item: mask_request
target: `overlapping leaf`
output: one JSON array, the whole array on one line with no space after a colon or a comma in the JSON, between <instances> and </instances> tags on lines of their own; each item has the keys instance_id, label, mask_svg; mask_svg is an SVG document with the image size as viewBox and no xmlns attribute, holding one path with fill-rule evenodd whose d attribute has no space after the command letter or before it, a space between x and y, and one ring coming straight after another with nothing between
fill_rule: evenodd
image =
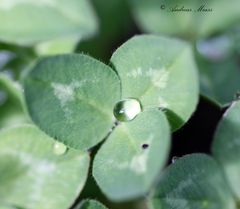
<instances>
[{"instance_id":1,"label":"overlapping leaf","mask_svg":"<svg viewBox=\"0 0 240 209\"><path fill-rule=\"evenodd\" d=\"M184 209L237 209L228 184L225 180L224 176L218 164L212 158L207 156L203 154L192 154L179 159L166 170L161 177L156 191L151 199L149 203L153 209L167 209L171 208Z\"/></svg>"},{"instance_id":2,"label":"overlapping leaf","mask_svg":"<svg viewBox=\"0 0 240 209\"><path fill-rule=\"evenodd\" d=\"M15 43L23 45L29 45L44 41L61 37L84 37L92 35L97 30L97 20L90 4L88 0L60 0L62 1L54 0L44 0L40 1L30 0L2 0L0 3L0 40L2 41Z\"/></svg>"},{"instance_id":3,"label":"overlapping leaf","mask_svg":"<svg viewBox=\"0 0 240 209\"><path fill-rule=\"evenodd\" d=\"M143 35L134 37L118 48L111 58L111 61L118 73L122 83L122 95L123 99L130 97L136 98L143 104L143 109L156 108L166 109L173 129L177 129L184 123L187 121L195 109L198 99L198 81L197 72L191 48L187 43L176 39L147 35Z\"/></svg>"},{"instance_id":4,"label":"overlapping leaf","mask_svg":"<svg viewBox=\"0 0 240 209\"><path fill-rule=\"evenodd\" d=\"M35 127L31 125L23 125L18 127L2 130L0 134L0 186L0 202L3 203L21 208L36 209L51 209L56 208L61 209L65 209L71 206L71 205L82 189L87 177L89 162L89 157L87 153L72 150L68 150L65 154L59 155L55 155L53 151L54 140L53 140L40 131Z\"/></svg>"},{"instance_id":5,"label":"overlapping leaf","mask_svg":"<svg viewBox=\"0 0 240 209\"><path fill-rule=\"evenodd\" d=\"M43 130L51 136L71 147L81 149L87 149L95 145L102 140L108 133L112 127L114 122L113 109L115 104L120 98L120 82L116 74L111 68L96 60L84 55L63 55L46 58L40 61L29 74L25 81L25 94L29 112L34 122Z\"/></svg>"},{"instance_id":6,"label":"overlapping leaf","mask_svg":"<svg viewBox=\"0 0 240 209\"><path fill-rule=\"evenodd\" d=\"M218 160L223 169L229 184L235 195L237 201L240 202L240 164L239 160L240 156L240 102L234 102L224 115L218 127L212 149L213 149L213 153L214 157Z\"/></svg>"},{"instance_id":7,"label":"overlapping leaf","mask_svg":"<svg viewBox=\"0 0 240 209\"><path fill-rule=\"evenodd\" d=\"M104 205L99 202L95 200L84 200L83 202L78 205L75 209L107 209Z\"/></svg>"},{"instance_id":8,"label":"overlapping leaf","mask_svg":"<svg viewBox=\"0 0 240 209\"><path fill-rule=\"evenodd\" d=\"M111 199L118 201L135 198L143 195L147 193L151 187L159 172L164 165L165 164L170 145L170 131L168 123L163 113L158 110L150 110L139 114L134 120L128 123L123 123L119 124L99 151L94 161L93 170L93 174L103 192Z\"/></svg>"},{"instance_id":9,"label":"overlapping leaf","mask_svg":"<svg viewBox=\"0 0 240 209\"><path fill-rule=\"evenodd\" d=\"M238 0L229 0L231 1L219 0L202 1L194 0L185 0L180 2L176 0L165 1L159 0L151 0L147 1L143 0L131 0L133 13L138 24L144 31L157 34L165 34L176 35L181 36L186 38L195 39L199 37L207 36L223 30L233 24L237 23L240 18L240 9Z\"/></svg>"}]
</instances>

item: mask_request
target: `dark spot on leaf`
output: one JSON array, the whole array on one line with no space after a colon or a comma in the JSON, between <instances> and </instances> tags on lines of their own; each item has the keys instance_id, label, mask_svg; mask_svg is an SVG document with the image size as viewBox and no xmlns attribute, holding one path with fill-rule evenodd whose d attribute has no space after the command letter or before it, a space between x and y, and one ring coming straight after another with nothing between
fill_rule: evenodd
<instances>
[{"instance_id":1,"label":"dark spot on leaf","mask_svg":"<svg viewBox=\"0 0 240 209\"><path fill-rule=\"evenodd\" d=\"M149 146L149 144L142 144L142 149L147 149Z\"/></svg>"}]
</instances>

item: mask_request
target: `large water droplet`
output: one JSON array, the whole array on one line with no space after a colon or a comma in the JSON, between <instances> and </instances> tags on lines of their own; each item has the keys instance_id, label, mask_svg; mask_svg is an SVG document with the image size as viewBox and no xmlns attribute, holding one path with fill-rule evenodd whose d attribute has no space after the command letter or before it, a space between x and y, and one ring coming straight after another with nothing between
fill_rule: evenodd
<instances>
[{"instance_id":1,"label":"large water droplet","mask_svg":"<svg viewBox=\"0 0 240 209\"><path fill-rule=\"evenodd\" d=\"M53 145L53 153L56 155L61 155L65 154L68 148L64 144L59 142L55 142Z\"/></svg>"},{"instance_id":2,"label":"large water droplet","mask_svg":"<svg viewBox=\"0 0 240 209\"><path fill-rule=\"evenodd\" d=\"M133 120L138 114L142 111L140 102L136 99L131 98L127 99L120 101L115 105L114 110L114 115L118 121L122 121L124 122Z\"/></svg>"}]
</instances>

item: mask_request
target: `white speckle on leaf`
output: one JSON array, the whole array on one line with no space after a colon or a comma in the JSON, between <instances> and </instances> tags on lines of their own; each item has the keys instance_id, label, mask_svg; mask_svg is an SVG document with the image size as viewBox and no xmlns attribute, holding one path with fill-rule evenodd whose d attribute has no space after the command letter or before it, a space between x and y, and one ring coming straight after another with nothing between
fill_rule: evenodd
<instances>
[{"instance_id":1,"label":"white speckle on leaf","mask_svg":"<svg viewBox=\"0 0 240 209\"><path fill-rule=\"evenodd\" d=\"M128 73L127 72L127 77L134 78L134 79L140 77L148 77L150 78L153 85L161 89L165 88L166 87L169 76L169 73L165 68L157 69L150 68L146 71L141 69L143 68L139 67L138 68L133 70Z\"/></svg>"},{"instance_id":2,"label":"white speckle on leaf","mask_svg":"<svg viewBox=\"0 0 240 209\"><path fill-rule=\"evenodd\" d=\"M131 170L138 174L142 174L146 172L147 170L147 163L149 151L149 149L145 150L141 150L140 154L135 155L132 159L129 166ZM152 142L153 138L153 135L151 134L148 139L144 142L144 144L148 144L150 146Z\"/></svg>"},{"instance_id":3,"label":"white speckle on leaf","mask_svg":"<svg viewBox=\"0 0 240 209\"><path fill-rule=\"evenodd\" d=\"M141 174L146 172L147 168L148 151L144 152L139 155L134 156L130 164L130 169L137 173L137 174Z\"/></svg>"},{"instance_id":4,"label":"white speckle on leaf","mask_svg":"<svg viewBox=\"0 0 240 209\"><path fill-rule=\"evenodd\" d=\"M107 165L107 167L113 167L114 169L123 170L128 169L134 172L138 175L144 174L147 170L147 163L149 151L149 149L143 150L142 149L140 145L136 145L140 148L138 153L134 156L129 161L119 162L121 163L116 163L114 160L110 159L106 162L105 162ZM151 134L148 139L143 142L140 143L142 144L147 144L150 146L152 142L154 136Z\"/></svg>"},{"instance_id":5,"label":"white speckle on leaf","mask_svg":"<svg viewBox=\"0 0 240 209\"><path fill-rule=\"evenodd\" d=\"M27 169L27 174L29 178L30 178L32 182L30 186L31 186L31 195L28 196L29 201L28 205L29 207L33 206L34 207L36 203L42 195L43 190L47 177L52 175L56 168L56 165L52 162L46 160L42 160L35 158L31 155L27 153L21 152L19 157L23 165L24 165L30 168L31 169Z\"/></svg>"},{"instance_id":6,"label":"white speckle on leaf","mask_svg":"<svg viewBox=\"0 0 240 209\"><path fill-rule=\"evenodd\" d=\"M76 89L81 87L83 84L87 82L86 78L85 80L78 81L74 81L67 85L67 84L56 83L52 83L51 85L53 89L54 93L54 94L58 99L60 102L61 108L63 109L66 118L71 118L72 111L67 106L69 102L73 102L75 99L75 91ZM95 82L95 81L96 80L92 81Z\"/></svg>"},{"instance_id":7,"label":"white speckle on leaf","mask_svg":"<svg viewBox=\"0 0 240 209\"><path fill-rule=\"evenodd\" d=\"M147 76L149 76L150 77L153 84L155 86L161 89L165 88L166 87L169 76L169 72L164 69L166 68L164 68L157 70L151 68L146 72Z\"/></svg>"},{"instance_id":8,"label":"white speckle on leaf","mask_svg":"<svg viewBox=\"0 0 240 209\"><path fill-rule=\"evenodd\" d=\"M69 119L69 121L70 121L72 113L68 106L69 103L74 101L76 97L75 94L77 89L81 87L87 83L95 83L99 82L99 79L97 78L93 78L91 79L84 79L80 81L73 81L69 84L53 83L51 85L53 89L54 93L54 94L60 102L61 107L63 110L65 114L65 117Z\"/></svg>"},{"instance_id":9,"label":"white speckle on leaf","mask_svg":"<svg viewBox=\"0 0 240 209\"><path fill-rule=\"evenodd\" d=\"M127 77L136 78L139 76L143 76L143 73L141 68L139 67L135 70L130 71L132 72L127 73Z\"/></svg>"},{"instance_id":10,"label":"white speckle on leaf","mask_svg":"<svg viewBox=\"0 0 240 209\"><path fill-rule=\"evenodd\" d=\"M63 107L69 102L74 100L74 89L72 85L65 85L56 83L52 83L52 86L54 90L54 94L60 101L62 107Z\"/></svg>"}]
</instances>

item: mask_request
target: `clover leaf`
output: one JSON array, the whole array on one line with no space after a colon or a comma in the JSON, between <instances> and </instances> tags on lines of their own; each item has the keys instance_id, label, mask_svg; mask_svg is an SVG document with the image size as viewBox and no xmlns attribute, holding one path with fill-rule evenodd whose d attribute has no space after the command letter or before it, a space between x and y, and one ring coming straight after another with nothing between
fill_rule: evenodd
<instances>
[{"instance_id":1,"label":"clover leaf","mask_svg":"<svg viewBox=\"0 0 240 209\"><path fill-rule=\"evenodd\" d=\"M24 84L26 103L32 120L44 131L52 137L70 147L82 150L89 149L105 139L106 141L97 153L93 168L94 177L104 193L111 199L116 201L130 199L143 195L149 191L159 172L166 162L170 143L170 125L172 125L172 129L177 129L186 122L195 109L198 99L198 82L194 60L189 45L183 41L148 35L134 37L121 46L114 54L111 60L112 68L86 55L78 54L53 56L40 59L26 77ZM170 124L169 124L163 113L167 114ZM122 179L124 183L118 183L116 179ZM126 186L130 187L129 191L125 193ZM159 162L154 160L159 155ZM112 178L108 177L111 172Z\"/></svg>"},{"instance_id":2,"label":"clover leaf","mask_svg":"<svg viewBox=\"0 0 240 209\"><path fill-rule=\"evenodd\" d=\"M225 29L231 25L237 23L240 19L240 8L236 6L238 4L238 0L232 0L228 1L222 0L199 1L195 0L185 0L180 2L176 0L163 1L161 0L151 0L147 1L143 0L131 0L132 8L135 19L137 23L143 31L152 33L157 34L164 34L175 35L183 37L189 39L196 39L200 37L204 37L212 35Z\"/></svg>"},{"instance_id":3,"label":"clover leaf","mask_svg":"<svg viewBox=\"0 0 240 209\"><path fill-rule=\"evenodd\" d=\"M1 172L0 181L0 202L18 208L22 208L37 209L41 208L52 209L54 208L63 209L70 207L82 189L87 177L89 162L89 157L88 153L69 149L60 155L55 153L54 149L58 149L55 145L55 141L49 137L32 125L21 125L16 127L5 129L0 132L0 174Z\"/></svg>"},{"instance_id":4,"label":"clover leaf","mask_svg":"<svg viewBox=\"0 0 240 209\"><path fill-rule=\"evenodd\" d=\"M118 73L121 80L122 98L126 98L131 97L136 98L140 101L144 109L160 108L166 110L173 130L177 129L187 121L195 109L198 99L198 81L197 70L192 53L191 46L187 43L181 40L149 35L139 35L129 40L115 51L111 59L112 64Z\"/></svg>"},{"instance_id":5,"label":"clover leaf","mask_svg":"<svg viewBox=\"0 0 240 209\"><path fill-rule=\"evenodd\" d=\"M25 108L23 90L19 83L15 81L14 81L4 74L0 72L0 93L2 94L2 99L1 96L0 95L0 100L3 99L0 102L0 129L8 126L12 126L17 124L29 122L29 118L25 112Z\"/></svg>"},{"instance_id":6,"label":"clover leaf","mask_svg":"<svg viewBox=\"0 0 240 209\"><path fill-rule=\"evenodd\" d=\"M144 195L153 184L161 169L165 163L170 146L170 129L164 114L157 110L150 110L139 114L139 116L130 123L121 123L112 133L97 154L96 158L94 159L93 170L93 175L104 193L111 199L118 201L129 199L133 199L139 196ZM145 122L149 120L149 124Z\"/></svg>"},{"instance_id":7,"label":"clover leaf","mask_svg":"<svg viewBox=\"0 0 240 209\"><path fill-rule=\"evenodd\" d=\"M214 137L214 141L212 146L213 158L203 154L195 154L184 156L168 167L164 173L160 178L157 188L149 199L149 203L154 209L183 208L230 209L235 209L239 208L240 196L240 183L239 179L240 167L239 161L240 145L239 131L240 123L240 101L232 102L231 106L224 114L219 124Z\"/></svg>"},{"instance_id":8,"label":"clover leaf","mask_svg":"<svg viewBox=\"0 0 240 209\"><path fill-rule=\"evenodd\" d=\"M75 208L73 209L107 209L106 207L99 202L95 200L85 200L82 202Z\"/></svg>"},{"instance_id":9,"label":"clover leaf","mask_svg":"<svg viewBox=\"0 0 240 209\"><path fill-rule=\"evenodd\" d=\"M32 45L41 42L63 37L74 38L82 38L90 36L95 33L97 26L97 20L90 4L88 0L65 0L61 1L53 0L45 0L41 1L29 0L23 0L19 1L11 0L2 0L0 3L0 41L9 42L22 45Z\"/></svg>"},{"instance_id":10,"label":"clover leaf","mask_svg":"<svg viewBox=\"0 0 240 209\"><path fill-rule=\"evenodd\" d=\"M182 157L178 160L168 168L166 170L160 178L159 183L155 192L149 200L149 204L155 209L161 209L176 208L181 209L192 208L201 209L199 208L212 209L235 209L235 203L233 198L229 187L219 166L215 160L208 156L204 154L193 154Z\"/></svg>"},{"instance_id":11,"label":"clover leaf","mask_svg":"<svg viewBox=\"0 0 240 209\"><path fill-rule=\"evenodd\" d=\"M80 55L75 54L71 55L62 55L41 59L30 73L25 82L25 90L26 100L29 108L29 112L34 122L43 130L51 136L62 142L68 146L79 149L87 149L95 145L106 137L114 123L113 108L115 104L120 98L120 82L115 72L108 66L96 60L85 55Z\"/></svg>"},{"instance_id":12,"label":"clover leaf","mask_svg":"<svg viewBox=\"0 0 240 209\"><path fill-rule=\"evenodd\" d=\"M240 170L240 165L239 161L240 153L240 128L239 130L240 124L240 101L232 103L231 107L227 110L222 119L219 125L215 134L213 146L212 147L213 155L222 167L224 171L227 180L234 194L237 201L240 202L240 182L239 178Z\"/></svg>"}]
</instances>

